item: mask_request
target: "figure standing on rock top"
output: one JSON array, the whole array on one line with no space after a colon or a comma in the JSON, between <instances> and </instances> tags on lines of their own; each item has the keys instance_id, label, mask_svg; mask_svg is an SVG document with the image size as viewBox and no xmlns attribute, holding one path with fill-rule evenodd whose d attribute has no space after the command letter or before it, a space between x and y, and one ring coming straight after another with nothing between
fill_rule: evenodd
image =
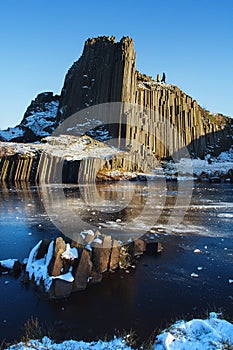
<instances>
[{"instance_id":1,"label":"figure standing on rock top","mask_svg":"<svg viewBox=\"0 0 233 350\"><path fill-rule=\"evenodd\" d=\"M163 71L161 82L165 83L166 81L166 76L164 72Z\"/></svg>"}]
</instances>

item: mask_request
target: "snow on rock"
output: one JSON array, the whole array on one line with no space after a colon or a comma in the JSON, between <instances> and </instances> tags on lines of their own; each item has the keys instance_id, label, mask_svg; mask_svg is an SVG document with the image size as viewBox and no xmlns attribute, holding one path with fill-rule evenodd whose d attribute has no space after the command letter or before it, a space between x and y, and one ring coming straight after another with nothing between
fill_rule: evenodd
<instances>
[{"instance_id":1,"label":"snow on rock","mask_svg":"<svg viewBox=\"0 0 233 350\"><path fill-rule=\"evenodd\" d=\"M31 104L28 108L21 123L13 128L9 128L6 130L0 130L0 139L6 141L10 141L16 139L21 139L22 142L27 132L30 132L31 136L28 138L38 139L42 137L48 136L54 131L59 102L58 100L51 100L43 103L38 96L34 102L33 100ZM43 93L42 95L46 96L46 93ZM56 98L51 96L51 98Z\"/></svg>"},{"instance_id":2,"label":"snow on rock","mask_svg":"<svg viewBox=\"0 0 233 350\"><path fill-rule=\"evenodd\" d=\"M62 159L70 161L74 160L78 160L91 157L92 158L103 158L110 157L117 154L123 154L120 150L110 146L108 146L101 142L93 140L91 137L87 136L77 137L79 136L63 135L58 136L49 136L42 139L43 143L24 143L4 142L0 142L1 152L2 156L11 156L15 154L25 156L34 156L41 152L50 156L64 158Z\"/></svg>"},{"instance_id":3,"label":"snow on rock","mask_svg":"<svg viewBox=\"0 0 233 350\"><path fill-rule=\"evenodd\" d=\"M52 283L52 277L48 275L48 267L53 255L53 247L54 243L52 240L49 246L48 251L44 258L40 259L36 259L36 256L38 252L40 246L42 242L42 240L38 242L38 243L31 251L29 255L28 261L26 266L26 270L29 274L30 279L34 278L35 281L38 286L43 281L45 289L48 292Z\"/></svg>"},{"instance_id":4,"label":"snow on rock","mask_svg":"<svg viewBox=\"0 0 233 350\"><path fill-rule=\"evenodd\" d=\"M16 126L16 127L9 128L6 130L0 130L0 138L4 139L6 141L10 141L10 140L15 138L22 137L24 135L24 131L22 130L20 126Z\"/></svg>"},{"instance_id":5,"label":"snow on rock","mask_svg":"<svg viewBox=\"0 0 233 350\"><path fill-rule=\"evenodd\" d=\"M197 350L206 350L223 349L230 348L226 345L233 346L233 325L225 320L218 318L218 314L211 312L209 318L204 320L200 319L194 319L190 321L186 321L182 320L177 322L169 328L165 330L159 335L157 336L156 341L154 345L154 350Z\"/></svg>"},{"instance_id":6,"label":"snow on rock","mask_svg":"<svg viewBox=\"0 0 233 350\"><path fill-rule=\"evenodd\" d=\"M60 101L53 101L45 103L43 111L33 112L29 116L25 118L23 122L23 126L28 128L36 135L42 137L49 136L54 129L54 124L57 113L59 102Z\"/></svg>"},{"instance_id":7,"label":"snow on rock","mask_svg":"<svg viewBox=\"0 0 233 350\"><path fill-rule=\"evenodd\" d=\"M180 161L175 164L171 162L167 163L164 170L165 174L175 174L179 171L179 175L187 175L187 169L192 172L190 175L200 176L203 172L209 175L213 175L216 171L221 175L227 174L228 170L233 169L233 145L228 151L222 152L219 156L215 157L208 155L202 160L198 158L189 160L191 159L184 158L180 159Z\"/></svg>"},{"instance_id":8,"label":"snow on rock","mask_svg":"<svg viewBox=\"0 0 233 350\"><path fill-rule=\"evenodd\" d=\"M115 338L109 342L100 340L96 342L91 342L77 341L73 340L65 341L59 344L54 343L52 340L47 337L43 337L42 341L36 340L31 340L26 343L22 342L15 345L13 345L5 350L24 350L33 349L37 350L41 349L60 350L78 350L76 349L85 350L109 350L113 349L118 350L131 350L132 348L126 345L126 343L123 339L119 338Z\"/></svg>"},{"instance_id":9,"label":"snow on rock","mask_svg":"<svg viewBox=\"0 0 233 350\"><path fill-rule=\"evenodd\" d=\"M17 260L18 259L8 259L0 261L0 264L3 268L11 270L12 268L13 270L14 265Z\"/></svg>"},{"instance_id":10,"label":"snow on rock","mask_svg":"<svg viewBox=\"0 0 233 350\"><path fill-rule=\"evenodd\" d=\"M52 276L52 279L58 279L63 280L67 282L73 282L74 280L74 278L71 272L68 272L68 273L57 276Z\"/></svg>"},{"instance_id":11,"label":"snow on rock","mask_svg":"<svg viewBox=\"0 0 233 350\"><path fill-rule=\"evenodd\" d=\"M78 258L78 253L77 248L71 248L69 243L67 243L66 246L66 250L61 256L61 258L68 260L74 261L73 260L77 258Z\"/></svg>"},{"instance_id":12,"label":"snow on rock","mask_svg":"<svg viewBox=\"0 0 233 350\"><path fill-rule=\"evenodd\" d=\"M93 243L102 244L103 242L100 238L96 237L92 242Z\"/></svg>"}]
</instances>

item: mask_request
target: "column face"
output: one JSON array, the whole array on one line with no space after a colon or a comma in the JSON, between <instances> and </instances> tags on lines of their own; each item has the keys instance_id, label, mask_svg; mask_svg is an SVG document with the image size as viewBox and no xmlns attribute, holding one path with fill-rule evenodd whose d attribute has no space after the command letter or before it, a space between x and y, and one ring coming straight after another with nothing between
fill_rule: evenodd
<instances>
[{"instance_id":1,"label":"column face","mask_svg":"<svg viewBox=\"0 0 233 350\"><path fill-rule=\"evenodd\" d=\"M212 120L208 119L211 115L201 108L196 101L175 86L155 80L151 77L136 71L136 57L133 40L128 37L123 37L118 43L114 37L99 37L86 40L82 55L78 61L73 64L66 76L60 99L59 111L57 117L57 122L62 122L73 114L90 106L113 102L122 102L139 104L149 111L154 111L147 120L144 129L148 137L148 142L145 138L145 146L159 157L170 156L185 145L194 150L193 155L198 156L199 149L191 144L200 144L203 149L208 144L206 134L219 131L216 118L212 114ZM140 127L144 122L140 116L135 116L134 125L136 120L140 128L135 132L124 125L123 121L119 118L118 125L111 127L112 137L118 139L118 147L122 147L122 141L126 136L130 145L134 140L141 142ZM151 135L161 134L160 141ZM219 115L220 119L228 119ZM112 120L109 116L109 126ZM201 154L207 151L202 149ZM158 127L162 130L157 131Z\"/></svg>"},{"instance_id":2,"label":"column face","mask_svg":"<svg viewBox=\"0 0 233 350\"><path fill-rule=\"evenodd\" d=\"M78 111L93 105L110 102L133 102L135 94L136 80L135 74L136 70L134 44L132 39L128 37L123 37L120 42L116 42L115 37L98 37L100 38L89 39L86 41L82 55L79 60L74 63L67 73L61 95L59 110L57 117L58 122L65 119Z\"/></svg>"}]
</instances>

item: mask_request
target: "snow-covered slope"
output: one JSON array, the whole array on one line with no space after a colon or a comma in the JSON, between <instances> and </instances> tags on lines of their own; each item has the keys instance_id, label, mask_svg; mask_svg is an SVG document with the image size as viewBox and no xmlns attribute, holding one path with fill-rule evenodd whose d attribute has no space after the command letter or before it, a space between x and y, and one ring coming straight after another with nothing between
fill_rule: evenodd
<instances>
[{"instance_id":1,"label":"snow-covered slope","mask_svg":"<svg viewBox=\"0 0 233 350\"><path fill-rule=\"evenodd\" d=\"M55 125L59 102L59 96L53 96L53 93L49 92L45 92L38 95L35 100L32 101L30 105L27 109L24 115L22 122L14 128L9 128L6 130L0 130L0 140L5 141L30 142L33 142L39 140L43 137L49 136L54 131Z\"/></svg>"},{"instance_id":2,"label":"snow-covered slope","mask_svg":"<svg viewBox=\"0 0 233 350\"><path fill-rule=\"evenodd\" d=\"M27 116L22 122L22 126L29 129L36 135L40 137L44 137L50 135L54 129L54 125L57 112L58 108L58 101L51 101L44 104L44 110L33 111L31 115Z\"/></svg>"}]
</instances>

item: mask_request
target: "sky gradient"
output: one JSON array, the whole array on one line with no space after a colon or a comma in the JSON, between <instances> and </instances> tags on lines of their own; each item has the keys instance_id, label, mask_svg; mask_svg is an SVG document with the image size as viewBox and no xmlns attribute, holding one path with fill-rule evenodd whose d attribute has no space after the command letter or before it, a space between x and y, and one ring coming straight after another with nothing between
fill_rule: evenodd
<instances>
[{"instance_id":1,"label":"sky gradient","mask_svg":"<svg viewBox=\"0 0 233 350\"><path fill-rule=\"evenodd\" d=\"M156 78L157 73L166 72L167 82L176 85L197 100L199 104L212 112L219 112L233 117L233 0L227 0L146 0L142 1L134 0L100 1L90 0L86 1L72 0L2 0L0 4L0 42L1 46L0 65L0 97L1 101L0 130L18 124L31 100L40 92L49 91L59 94L61 90L67 70L81 55L84 43L87 38L103 35L115 35L118 41L123 36L131 36L134 40L137 57L137 69Z\"/></svg>"}]
</instances>

